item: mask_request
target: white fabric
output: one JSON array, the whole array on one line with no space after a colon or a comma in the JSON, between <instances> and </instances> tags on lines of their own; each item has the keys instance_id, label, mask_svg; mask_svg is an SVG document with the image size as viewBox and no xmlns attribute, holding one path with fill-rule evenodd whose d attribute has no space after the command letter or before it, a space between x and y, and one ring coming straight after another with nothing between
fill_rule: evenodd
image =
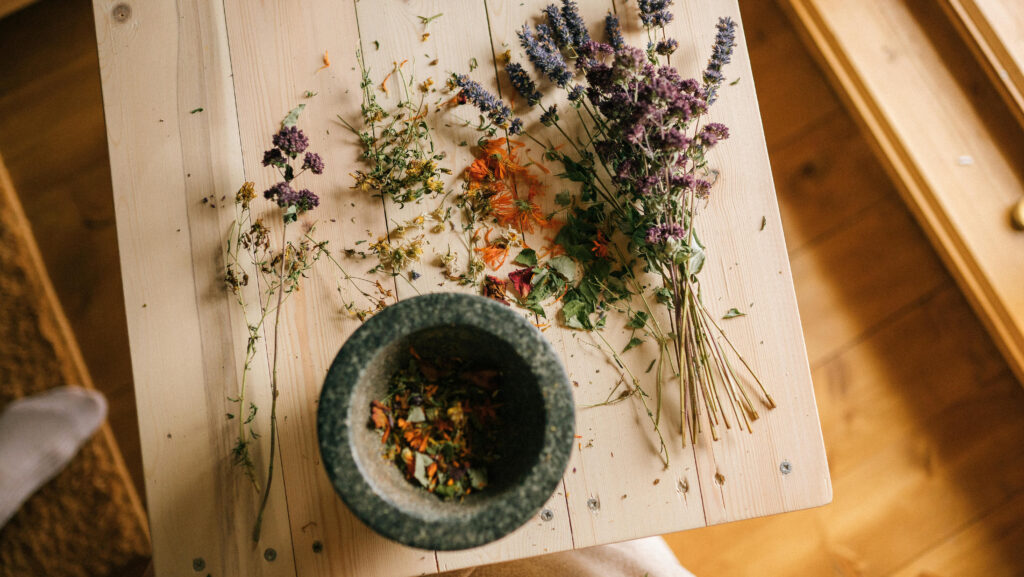
<instances>
[{"instance_id":1,"label":"white fabric","mask_svg":"<svg viewBox=\"0 0 1024 577\"><path fill-rule=\"evenodd\" d=\"M644 539L559 553L445 573L443 577L655 577L695 577L681 566L672 551L661 537L652 537Z\"/></svg>"},{"instance_id":2,"label":"white fabric","mask_svg":"<svg viewBox=\"0 0 1024 577\"><path fill-rule=\"evenodd\" d=\"M29 497L66 467L85 441L92 435L104 420L107 409L105 400L99 393L78 387L60 387L10 402L0 414L0 527L6 524Z\"/></svg>"}]
</instances>

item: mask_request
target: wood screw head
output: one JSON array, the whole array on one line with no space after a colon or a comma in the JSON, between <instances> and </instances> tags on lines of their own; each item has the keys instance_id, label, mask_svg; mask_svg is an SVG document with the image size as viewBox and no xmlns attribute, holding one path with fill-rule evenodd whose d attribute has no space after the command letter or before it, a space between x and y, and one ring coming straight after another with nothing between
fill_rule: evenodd
<instances>
[{"instance_id":1,"label":"wood screw head","mask_svg":"<svg viewBox=\"0 0 1024 577\"><path fill-rule=\"evenodd\" d=\"M112 16L116 22L124 22L128 20L131 16L131 8L128 4L124 3L119 3L113 8L112 12Z\"/></svg>"},{"instance_id":2,"label":"wood screw head","mask_svg":"<svg viewBox=\"0 0 1024 577\"><path fill-rule=\"evenodd\" d=\"M271 562L275 560L277 556L276 550L272 548L267 548L264 552L264 559L269 562Z\"/></svg>"},{"instance_id":3,"label":"wood screw head","mask_svg":"<svg viewBox=\"0 0 1024 577\"><path fill-rule=\"evenodd\" d=\"M784 475L788 475L792 470L792 465L787 461L783 461L779 466L780 472Z\"/></svg>"},{"instance_id":4,"label":"wood screw head","mask_svg":"<svg viewBox=\"0 0 1024 577\"><path fill-rule=\"evenodd\" d=\"M193 559L192 563L192 567L195 572L199 572L205 569L206 565L205 561L202 557L198 557Z\"/></svg>"},{"instance_id":5,"label":"wood screw head","mask_svg":"<svg viewBox=\"0 0 1024 577\"><path fill-rule=\"evenodd\" d=\"M540 517L541 519L546 522L553 520L554 514L552 510L548 509L541 510Z\"/></svg>"}]
</instances>

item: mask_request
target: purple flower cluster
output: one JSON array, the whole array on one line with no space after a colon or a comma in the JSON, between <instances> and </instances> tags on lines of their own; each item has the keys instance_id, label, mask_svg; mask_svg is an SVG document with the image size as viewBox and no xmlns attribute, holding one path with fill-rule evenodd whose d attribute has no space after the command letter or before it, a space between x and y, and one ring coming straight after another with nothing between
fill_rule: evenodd
<instances>
[{"instance_id":1,"label":"purple flower cluster","mask_svg":"<svg viewBox=\"0 0 1024 577\"><path fill-rule=\"evenodd\" d=\"M279 170L283 179L264 191L263 197L286 209L284 216L285 222L294 222L298 215L313 209L319 205L319 197L308 189L295 190L291 183L297 176L292 162L309 147L309 140L303 131L294 126L287 126L281 128L272 138L274 147L264 152L262 166L274 166ZM324 162L318 153L305 152L301 169L306 170L318 175L324 172Z\"/></svg>"},{"instance_id":2,"label":"purple flower cluster","mask_svg":"<svg viewBox=\"0 0 1024 577\"><path fill-rule=\"evenodd\" d=\"M701 128L700 137L703 143L707 147L711 147L718 143L721 140L727 139L729 135L728 127L720 123L710 123Z\"/></svg>"},{"instance_id":3,"label":"purple flower cluster","mask_svg":"<svg viewBox=\"0 0 1024 577\"><path fill-rule=\"evenodd\" d=\"M497 97L485 89L478 83L470 79L465 75L454 75L455 84L461 89L461 94L490 120L495 126L507 129L510 134L518 134L522 129L522 122L518 119L513 119L511 109Z\"/></svg>"},{"instance_id":4,"label":"purple flower cluster","mask_svg":"<svg viewBox=\"0 0 1024 577\"><path fill-rule=\"evenodd\" d=\"M520 96L526 100L529 106L533 106L540 102L541 98L541 94L537 87L536 83L531 79L525 69L519 63L508 63L505 68L506 72L513 87Z\"/></svg>"},{"instance_id":5,"label":"purple flower cluster","mask_svg":"<svg viewBox=\"0 0 1024 577\"><path fill-rule=\"evenodd\" d=\"M297 191L286 181L282 181L272 186L264 192L264 197L268 200L275 202L282 208L287 208L292 206L296 207L298 213L302 213L313 209L319 205L319 197L307 189L302 189Z\"/></svg>"},{"instance_id":6,"label":"purple flower cluster","mask_svg":"<svg viewBox=\"0 0 1024 577\"><path fill-rule=\"evenodd\" d=\"M614 49L618 50L625 47L625 41L623 37L619 20L613 13L607 13L605 20L605 31L608 38L609 45Z\"/></svg>"},{"instance_id":7,"label":"purple flower cluster","mask_svg":"<svg viewBox=\"0 0 1024 577\"><path fill-rule=\"evenodd\" d=\"M517 34L529 60L539 72L560 87L565 87L572 78L572 74L558 47L554 42L548 26L542 24L537 26L536 33L526 24Z\"/></svg>"},{"instance_id":8,"label":"purple flower cluster","mask_svg":"<svg viewBox=\"0 0 1024 577\"><path fill-rule=\"evenodd\" d=\"M315 153L307 152L304 157L304 161L302 167L303 170L309 170L314 174L322 174L324 167L323 161L319 154Z\"/></svg>"},{"instance_id":9,"label":"purple flower cluster","mask_svg":"<svg viewBox=\"0 0 1024 577\"><path fill-rule=\"evenodd\" d=\"M672 0L638 0L638 6L642 23L647 27L662 27L673 20L673 15L668 7L672 4Z\"/></svg>"},{"instance_id":10,"label":"purple flower cluster","mask_svg":"<svg viewBox=\"0 0 1024 577\"><path fill-rule=\"evenodd\" d=\"M665 244L672 240L683 240L687 235L687 231L683 226L672 223L667 223L654 226L647 230L645 238L646 242L651 245Z\"/></svg>"},{"instance_id":11,"label":"purple flower cluster","mask_svg":"<svg viewBox=\"0 0 1024 577\"><path fill-rule=\"evenodd\" d=\"M301 130L294 126L283 127L283 128L273 136L273 144L285 154L291 158L296 157L308 148L309 144L309 139Z\"/></svg>"},{"instance_id":12,"label":"purple flower cluster","mask_svg":"<svg viewBox=\"0 0 1024 577\"><path fill-rule=\"evenodd\" d=\"M730 62L735 45L735 23L730 17L723 17L718 20L716 38L708 64L703 76L704 82L707 87L708 97L708 104L713 103L717 98L717 89L725 79L722 73L723 67Z\"/></svg>"}]
</instances>

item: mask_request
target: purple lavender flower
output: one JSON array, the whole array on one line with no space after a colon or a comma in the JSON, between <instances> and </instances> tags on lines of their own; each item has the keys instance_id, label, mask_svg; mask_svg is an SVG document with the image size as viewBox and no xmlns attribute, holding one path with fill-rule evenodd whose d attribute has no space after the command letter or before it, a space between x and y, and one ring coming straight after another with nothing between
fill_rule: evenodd
<instances>
[{"instance_id":1,"label":"purple lavender flower","mask_svg":"<svg viewBox=\"0 0 1024 577\"><path fill-rule=\"evenodd\" d=\"M522 133L523 129L523 124L521 119L517 118L513 118L509 124L508 131L509 135L514 135Z\"/></svg>"},{"instance_id":2,"label":"purple lavender flower","mask_svg":"<svg viewBox=\"0 0 1024 577\"><path fill-rule=\"evenodd\" d=\"M735 23L730 17L721 17L716 25L717 31L716 38L708 64L703 76L707 94L707 102L711 105L717 98L717 89L725 79L722 73L723 67L730 62L735 45Z\"/></svg>"},{"instance_id":3,"label":"purple lavender flower","mask_svg":"<svg viewBox=\"0 0 1024 577\"><path fill-rule=\"evenodd\" d=\"M554 4L549 4L543 11L547 18L548 26L550 27L551 35L558 47L564 47L574 44L574 37L568 26L559 8Z\"/></svg>"},{"instance_id":4,"label":"purple lavender flower","mask_svg":"<svg viewBox=\"0 0 1024 577\"><path fill-rule=\"evenodd\" d=\"M579 13L575 0L562 0L562 15L572 38L571 43L572 47L577 51L590 41L590 36L585 23Z\"/></svg>"},{"instance_id":5,"label":"purple lavender flower","mask_svg":"<svg viewBox=\"0 0 1024 577\"><path fill-rule=\"evenodd\" d=\"M324 169L324 164L322 159L318 153L306 152L304 158L304 162L301 168L310 170L314 174L322 174Z\"/></svg>"},{"instance_id":6,"label":"purple lavender flower","mask_svg":"<svg viewBox=\"0 0 1024 577\"><path fill-rule=\"evenodd\" d=\"M557 47L551 43L549 28L543 24L538 26L536 34L526 25L517 33L520 43L526 52L529 59L536 69L558 86L565 87L572 78L572 74Z\"/></svg>"},{"instance_id":7,"label":"purple lavender flower","mask_svg":"<svg viewBox=\"0 0 1024 577\"><path fill-rule=\"evenodd\" d=\"M284 167L287 161L284 155L280 149L275 147L265 151L262 163L263 166L271 166Z\"/></svg>"},{"instance_id":8,"label":"purple lavender flower","mask_svg":"<svg viewBox=\"0 0 1024 577\"><path fill-rule=\"evenodd\" d=\"M621 31L621 28L619 20L613 13L607 13L605 20L605 29L609 44L616 50L623 48L625 45L625 41Z\"/></svg>"},{"instance_id":9,"label":"purple lavender flower","mask_svg":"<svg viewBox=\"0 0 1024 577\"><path fill-rule=\"evenodd\" d=\"M664 56L668 56L675 52L678 47L678 43L675 39L670 38L659 41L654 47L654 51L658 54Z\"/></svg>"},{"instance_id":10,"label":"purple lavender flower","mask_svg":"<svg viewBox=\"0 0 1024 577\"><path fill-rule=\"evenodd\" d=\"M581 102L585 94L585 90L582 85L575 85L569 90L568 97L569 101L576 103Z\"/></svg>"},{"instance_id":11,"label":"purple lavender flower","mask_svg":"<svg viewBox=\"0 0 1024 577\"><path fill-rule=\"evenodd\" d=\"M273 144L289 157L294 158L305 150L309 145L309 139L301 130L294 126L284 127L277 133L273 137Z\"/></svg>"},{"instance_id":12,"label":"purple lavender flower","mask_svg":"<svg viewBox=\"0 0 1024 577\"><path fill-rule=\"evenodd\" d=\"M537 87L536 83L531 79L525 69L519 63L508 63L505 68L506 72L513 87L520 96L524 98L531 107L540 102L541 98L541 94Z\"/></svg>"},{"instance_id":13,"label":"purple lavender flower","mask_svg":"<svg viewBox=\"0 0 1024 577\"><path fill-rule=\"evenodd\" d=\"M517 134L523 124L513 122L511 109L505 103L482 87L482 86L465 75L455 75L455 82L467 99L471 103L484 113L495 126L508 129L510 134Z\"/></svg>"},{"instance_id":14,"label":"purple lavender flower","mask_svg":"<svg viewBox=\"0 0 1024 577\"><path fill-rule=\"evenodd\" d=\"M672 21L673 15L668 8L672 3L672 0L638 0L638 4L641 20L645 27L662 27Z\"/></svg>"}]
</instances>

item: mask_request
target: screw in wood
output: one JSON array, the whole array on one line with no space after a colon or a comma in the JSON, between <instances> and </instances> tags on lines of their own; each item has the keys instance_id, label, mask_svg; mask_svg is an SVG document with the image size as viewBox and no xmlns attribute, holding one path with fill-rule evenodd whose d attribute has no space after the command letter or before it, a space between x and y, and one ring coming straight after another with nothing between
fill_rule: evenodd
<instances>
[{"instance_id":1,"label":"screw in wood","mask_svg":"<svg viewBox=\"0 0 1024 577\"><path fill-rule=\"evenodd\" d=\"M548 509L543 509L540 514L541 519L546 522L553 520L554 514L552 510Z\"/></svg>"},{"instance_id":2,"label":"screw in wood","mask_svg":"<svg viewBox=\"0 0 1024 577\"><path fill-rule=\"evenodd\" d=\"M600 509L600 501L596 498L591 498L587 500L587 506L591 511L596 512Z\"/></svg>"},{"instance_id":3,"label":"screw in wood","mask_svg":"<svg viewBox=\"0 0 1024 577\"><path fill-rule=\"evenodd\" d=\"M323 545L321 541L318 540L313 542L312 547L313 552L319 554L317 553L321 553L323 549Z\"/></svg>"},{"instance_id":4,"label":"screw in wood","mask_svg":"<svg viewBox=\"0 0 1024 577\"><path fill-rule=\"evenodd\" d=\"M788 475L792 470L792 465L787 461L783 461L779 466L780 472L784 475Z\"/></svg>"},{"instance_id":5,"label":"screw in wood","mask_svg":"<svg viewBox=\"0 0 1024 577\"><path fill-rule=\"evenodd\" d=\"M119 3L113 8L112 12L112 16L116 22L124 22L128 20L131 16L131 8L128 4L124 3Z\"/></svg>"},{"instance_id":6,"label":"screw in wood","mask_svg":"<svg viewBox=\"0 0 1024 577\"><path fill-rule=\"evenodd\" d=\"M205 569L206 565L205 561L202 557L198 557L193 559L192 564L193 569L195 572L199 572Z\"/></svg>"},{"instance_id":7,"label":"screw in wood","mask_svg":"<svg viewBox=\"0 0 1024 577\"><path fill-rule=\"evenodd\" d=\"M272 548L267 548L264 552L264 557L266 561L271 562L275 560L277 556L276 550Z\"/></svg>"}]
</instances>

